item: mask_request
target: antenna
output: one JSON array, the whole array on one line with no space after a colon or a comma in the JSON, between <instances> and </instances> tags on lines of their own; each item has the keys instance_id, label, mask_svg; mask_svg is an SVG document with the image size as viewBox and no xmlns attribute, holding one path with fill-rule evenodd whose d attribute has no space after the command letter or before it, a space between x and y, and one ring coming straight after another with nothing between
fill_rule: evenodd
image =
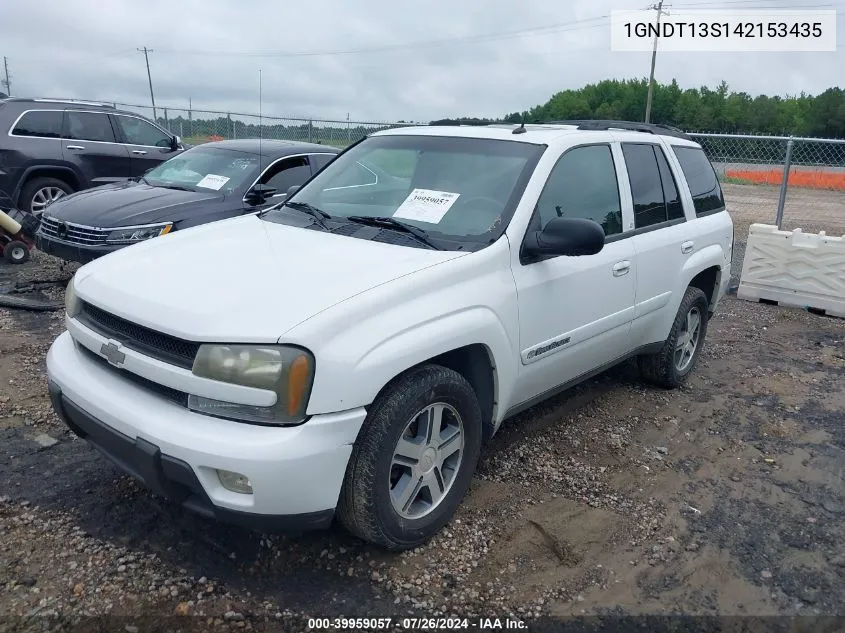
<instances>
[{"instance_id":1,"label":"antenna","mask_svg":"<svg viewBox=\"0 0 845 633\"><path fill-rule=\"evenodd\" d=\"M259 69L259 174L261 174L262 164L262 147L263 129L262 106L262 69Z\"/></svg>"}]
</instances>

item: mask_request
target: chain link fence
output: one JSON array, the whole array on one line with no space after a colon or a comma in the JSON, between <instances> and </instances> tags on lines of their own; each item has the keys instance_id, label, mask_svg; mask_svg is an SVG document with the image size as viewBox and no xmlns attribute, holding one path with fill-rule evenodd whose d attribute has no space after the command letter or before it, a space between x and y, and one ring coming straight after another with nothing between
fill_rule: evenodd
<instances>
[{"instance_id":1,"label":"chain link fence","mask_svg":"<svg viewBox=\"0 0 845 633\"><path fill-rule=\"evenodd\" d=\"M157 122L161 126L190 144L199 144L212 141L246 138L258 138L309 142L343 148L376 131L415 124L406 122L370 122L279 117L246 113L166 107L156 107L154 112L152 107L112 102L116 108L137 113Z\"/></svg>"},{"instance_id":2,"label":"chain link fence","mask_svg":"<svg viewBox=\"0 0 845 633\"><path fill-rule=\"evenodd\" d=\"M702 145L720 177L728 205L737 227L737 238L743 240L749 225L755 222L774 224L788 230L800 228L807 232L825 231L831 235L845 235L845 140L807 138L696 133L690 135Z\"/></svg>"}]
</instances>

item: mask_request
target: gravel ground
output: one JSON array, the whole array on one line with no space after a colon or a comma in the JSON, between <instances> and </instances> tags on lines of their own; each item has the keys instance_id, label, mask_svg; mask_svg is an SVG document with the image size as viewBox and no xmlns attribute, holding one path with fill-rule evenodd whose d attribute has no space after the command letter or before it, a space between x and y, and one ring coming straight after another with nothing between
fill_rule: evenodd
<instances>
[{"instance_id":1,"label":"gravel ground","mask_svg":"<svg viewBox=\"0 0 845 633\"><path fill-rule=\"evenodd\" d=\"M424 547L395 556L362 544L339 530L295 536L262 535L206 521L151 495L66 430L51 411L45 388L44 355L62 326L61 312L0 311L0 610L8 615L0 629L46 630L72 626L126 631L177 630L305 630L308 617L496 616L534 623L571 615L845 615L845 481L845 321L728 298L711 324L705 349L689 385L670 392L643 385L633 364L622 365L508 422L487 448L470 492L449 527ZM0 285L7 289L44 279L54 283L32 286L46 299L62 301L62 283L71 272L38 252L30 264L13 268L0 264Z\"/></svg>"}]
</instances>

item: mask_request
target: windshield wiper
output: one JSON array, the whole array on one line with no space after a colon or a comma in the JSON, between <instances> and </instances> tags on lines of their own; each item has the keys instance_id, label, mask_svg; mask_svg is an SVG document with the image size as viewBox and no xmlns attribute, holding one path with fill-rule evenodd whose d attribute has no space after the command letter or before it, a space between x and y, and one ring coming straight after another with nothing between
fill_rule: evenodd
<instances>
[{"instance_id":1,"label":"windshield wiper","mask_svg":"<svg viewBox=\"0 0 845 633\"><path fill-rule=\"evenodd\" d=\"M329 227L325 224L325 220L332 219L333 216L318 208L308 203L292 201L293 202L284 202L280 205L273 208L289 207L307 214L314 218L317 224L327 231L330 231Z\"/></svg>"},{"instance_id":2,"label":"windshield wiper","mask_svg":"<svg viewBox=\"0 0 845 633\"><path fill-rule=\"evenodd\" d=\"M196 189L179 185L171 184L158 184L153 186L170 189L192 192Z\"/></svg>"},{"instance_id":3,"label":"windshield wiper","mask_svg":"<svg viewBox=\"0 0 845 633\"><path fill-rule=\"evenodd\" d=\"M352 222L373 226L379 226L404 232L412 235L421 242L433 249L438 250L443 250L433 242L426 231L410 224L400 221L392 217L384 216L360 216L354 215L344 218Z\"/></svg>"}]
</instances>

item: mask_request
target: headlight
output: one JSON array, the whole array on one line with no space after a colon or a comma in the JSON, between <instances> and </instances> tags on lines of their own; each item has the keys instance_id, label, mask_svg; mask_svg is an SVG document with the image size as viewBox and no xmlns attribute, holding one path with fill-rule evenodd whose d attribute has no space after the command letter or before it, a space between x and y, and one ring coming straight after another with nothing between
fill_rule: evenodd
<instances>
[{"instance_id":1,"label":"headlight","mask_svg":"<svg viewBox=\"0 0 845 633\"><path fill-rule=\"evenodd\" d=\"M72 318L76 316L80 311L80 303L75 293L74 285L75 275L70 280L65 291L65 306L67 315Z\"/></svg>"},{"instance_id":2,"label":"headlight","mask_svg":"<svg viewBox=\"0 0 845 633\"><path fill-rule=\"evenodd\" d=\"M314 375L314 357L308 352L298 348L274 345L259 346L253 345L208 345L200 346L192 370L196 376L249 387L274 391L278 397L274 406L262 407L226 402L193 395L189 395L188 406L194 411L211 415L250 422L269 424L294 424L303 422Z\"/></svg>"},{"instance_id":3,"label":"headlight","mask_svg":"<svg viewBox=\"0 0 845 633\"><path fill-rule=\"evenodd\" d=\"M169 233L172 228L172 223L164 223L164 224L135 227L128 227L111 231L107 237L106 242L112 244L128 244L137 242L160 236Z\"/></svg>"}]
</instances>

